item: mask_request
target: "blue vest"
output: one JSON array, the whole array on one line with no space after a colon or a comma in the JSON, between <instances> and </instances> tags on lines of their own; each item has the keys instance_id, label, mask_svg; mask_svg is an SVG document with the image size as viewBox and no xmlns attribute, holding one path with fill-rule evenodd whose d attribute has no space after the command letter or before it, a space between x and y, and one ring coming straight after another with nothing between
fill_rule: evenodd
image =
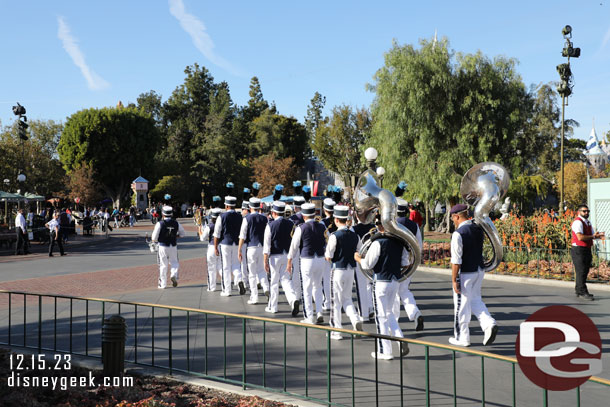
<instances>
[{"instance_id":1,"label":"blue vest","mask_svg":"<svg viewBox=\"0 0 610 407\"><path fill-rule=\"evenodd\" d=\"M328 229L329 235L337 231L338 229L334 222L334 218L332 216L330 217L329 217L322 219L322 221L326 228Z\"/></svg>"},{"instance_id":2,"label":"blue vest","mask_svg":"<svg viewBox=\"0 0 610 407\"><path fill-rule=\"evenodd\" d=\"M314 220L314 221L305 222L299 226L301 229L300 257L304 258L323 257L326 242L324 234L327 228L321 223Z\"/></svg>"},{"instance_id":3,"label":"blue vest","mask_svg":"<svg viewBox=\"0 0 610 407\"><path fill-rule=\"evenodd\" d=\"M356 233L346 228L333 232L337 242L332 261L334 268L343 270L350 266L355 269L356 265L356 262L354 258L354 253L356 252L359 239Z\"/></svg>"},{"instance_id":4,"label":"blue vest","mask_svg":"<svg viewBox=\"0 0 610 407\"><path fill-rule=\"evenodd\" d=\"M413 222L413 221L406 217L398 217L396 222L404 226L415 236L417 236L418 227L417 223Z\"/></svg>"},{"instance_id":5,"label":"blue vest","mask_svg":"<svg viewBox=\"0 0 610 407\"><path fill-rule=\"evenodd\" d=\"M398 279L400 276L402 253L404 246L398 239L386 237L382 237L376 240L380 245L380 255L378 260L373 269L376 275L376 279L379 281L390 281L394 278Z\"/></svg>"},{"instance_id":6,"label":"blue vest","mask_svg":"<svg viewBox=\"0 0 610 407\"><path fill-rule=\"evenodd\" d=\"M160 246L176 246L177 242L176 241L177 235L179 228L178 222L176 220L169 218L171 219L165 219L160 222L160 231L159 235L158 240Z\"/></svg>"},{"instance_id":7,"label":"blue vest","mask_svg":"<svg viewBox=\"0 0 610 407\"><path fill-rule=\"evenodd\" d=\"M270 255L288 254L291 242L291 235L294 225L291 221L283 217L279 217L269 223L271 235L271 242Z\"/></svg>"},{"instance_id":8,"label":"blue vest","mask_svg":"<svg viewBox=\"0 0 610 407\"><path fill-rule=\"evenodd\" d=\"M214 238L213 233L214 235L215 222L212 220L210 220L208 224L209 228L209 243L213 244Z\"/></svg>"},{"instance_id":9,"label":"blue vest","mask_svg":"<svg viewBox=\"0 0 610 407\"><path fill-rule=\"evenodd\" d=\"M477 225L469 222L468 224L460 226L457 230L462 239L462 264L460 269L460 273L467 273L478 272L478 268L483 265L483 251L484 231Z\"/></svg>"},{"instance_id":10,"label":"blue vest","mask_svg":"<svg viewBox=\"0 0 610 407\"><path fill-rule=\"evenodd\" d=\"M298 226L304 223L303 214L302 216L301 212L298 212L289 217L289 220L292 221L295 226Z\"/></svg>"},{"instance_id":11,"label":"blue vest","mask_svg":"<svg viewBox=\"0 0 610 407\"><path fill-rule=\"evenodd\" d=\"M247 230L245 242L248 247L263 246L264 234L267 223L267 218L263 215L259 213L252 213L246 216L247 226Z\"/></svg>"},{"instance_id":12,"label":"blue vest","mask_svg":"<svg viewBox=\"0 0 610 407\"><path fill-rule=\"evenodd\" d=\"M237 245L239 242L239 235L243 218L240 214L234 211L230 211L221 214L220 216L222 223L221 233L220 244L227 245Z\"/></svg>"},{"instance_id":13,"label":"blue vest","mask_svg":"<svg viewBox=\"0 0 610 407\"><path fill-rule=\"evenodd\" d=\"M355 225L354 224L353 229L359 237L361 239L373 228L375 227L374 224L369 224L359 223Z\"/></svg>"}]
</instances>

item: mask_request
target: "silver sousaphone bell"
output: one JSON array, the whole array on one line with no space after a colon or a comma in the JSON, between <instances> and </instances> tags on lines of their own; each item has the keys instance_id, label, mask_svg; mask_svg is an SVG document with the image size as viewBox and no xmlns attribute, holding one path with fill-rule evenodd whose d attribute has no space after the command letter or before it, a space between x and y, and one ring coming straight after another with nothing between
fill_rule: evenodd
<instances>
[{"instance_id":1,"label":"silver sousaphone bell","mask_svg":"<svg viewBox=\"0 0 610 407\"><path fill-rule=\"evenodd\" d=\"M474 207L474 222L482 228L490 240L493 251L493 257L489 260L484 260L483 267L485 272L491 271L498 267L503 257L503 248L500 236L495 226L489 217L490 211L503 199L507 192L510 185L510 177L508 172L505 167L494 162L483 162L476 165L469 169L462 179L460 187L460 193L465 201L470 205Z\"/></svg>"},{"instance_id":2,"label":"silver sousaphone bell","mask_svg":"<svg viewBox=\"0 0 610 407\"><path fill-rule=\"evenodd\" d=\"M396 221L397 213L397 200L393 193L380 187L380 183L376 173L371 169L367 169L361 174L356 188L354 192L354 199L356 215L361 223L373 223L377 212L384 230L383 234L374 229L363 238L363 244L359 253L364 258L372 242L384 236L392 237L401 241L410 255L410 264L402 269L399 281L403 281L415 272L420 263L421 255L421 250L415 236L405 227ZM371 269L360 269L368 279L372 280L375 272Z\"/></svg>"}]
</instances>

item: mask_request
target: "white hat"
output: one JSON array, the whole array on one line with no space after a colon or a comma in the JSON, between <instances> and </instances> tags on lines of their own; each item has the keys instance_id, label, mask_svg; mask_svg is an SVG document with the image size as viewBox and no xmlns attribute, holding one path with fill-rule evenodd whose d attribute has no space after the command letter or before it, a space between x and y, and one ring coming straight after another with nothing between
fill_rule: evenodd
<instances>
[{"instance_id":1,"label":"white hat","mask_svg":"<svg viewBox=\"0 0 610 407\"><path fill-rule=\"evenodd\" d=\"M325 198L323 202L323 209L329 212L333 212L336 203L333 199L329 198Z\"/></svg>"},{"instance_id":2,"label":"white hat","mask_svg":"<svg viewBox=\"0 0 610 407\"><path fill-rule=\"evenodd\" d=\"M315 214L315 205L312 203L303 203L301 206L301 211L304 216L314 216Z\"/></svg>"},{"instance_id":3,"label":"white hat","mask_svg":"<svg viewBox=\"0 0 610 407\"><path fill-rule=\"evenodd\" d=\"M215 208L211 210L211 214L212 218L216 218L222 213L222 209L220 208Z\"/></svg>"},{"instance_id":4,"label":"white hat","mask_svg":"<svg viewBox=\"0 0 610 407\"><path fill-rule=\"evenodd\" d=\"M401 198L397 198L397 212L406 212L408 208L408 204L409 205L407 201Z\"/></svg>"},{"instance_id":5,"label":"white hat","mask_svg":"<svg viewBox=\"0 0 610 407\"><path fill-rule=\"evenodd\" d=\"M334 208L334 212L333 216L336 218L341 219L347 219L349 215L349 207L344 205L336 205Z\"/></svg>"},{"instance_id":6,"label":"white hat","mask_svg":"<svg viewBox=\"0 0 610 407\"><path fill-rule=\"evenodd\" d=\"M295 196L293 199L293 203L295 207L301 207L305 202L305 198L301 196Z\"/></svg>"},{"instance_id":7,"label":"white hat","mask_svg":"<svg viewBox=\"0 0 610 407\"><path fill-rule=\"evenodd\" d=\"M163 216L170 217L173 215L173 209L172 207L168 205L164 205L162 208L162 212Z\"/></svg>"},{"instance_id":8,"label":"white hat","mask_svg":"<svg viewBox=\"0 0 610 407\"><path fill-rule=\"evenodd\" d=\"M225 202L224 202L226 206L230 206L235 207L236 205L236 197L230 196L225 196Z\"/></svg>"},{"instance_id":9,"label":"white hat","mask_svg":"<svg viewBox=\"0 0 610 407\"><path fill-rule=\"evenodd\" d=\"M285 212L286 206L286 205L284 202L280 201L274 201L272 206L271 209L273 212L280 213L280 214Z\"/></svg>"},{"instance_id":10,"label":"white hat","mask_svg":"<svg viewBox=\"0 0 610 407\"><path fill-rule=\"evenodd\" d=\"M261 207L261 202L260 198L254 197L253 197L249 199L249 207L253 209L260 209Z\"/></svg>"}]
</instances>

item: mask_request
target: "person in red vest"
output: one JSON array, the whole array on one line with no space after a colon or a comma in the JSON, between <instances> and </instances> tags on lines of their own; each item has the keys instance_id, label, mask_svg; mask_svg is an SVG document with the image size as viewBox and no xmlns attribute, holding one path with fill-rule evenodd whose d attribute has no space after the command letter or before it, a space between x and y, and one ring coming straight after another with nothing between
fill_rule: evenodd
<instances>
[{"instance_id":1,"label":"person in red vest","mask_svg":"<svg viewBox=\"0 0 610 407\"><path fill-rule=\"evenodd\" d=\"M593 244L593 240L603 238L605 234L602 232L595 232L589 220L589 208L585 203L578 206L578 215L572 223L571 254L575 272L575 288L576 296L589 301L593 301L593 295L589 293L586 284L587 276L592 263L592 255L591 248Z\"/></svg>"},{"instance_id":2,"label":"person in red vest","mask_svg":"<svg viewBox=\"0 0 610 407\"><path fill-rule=\"evenodd\" d=\"M416 207L411 203L409 203L409 219L417 224L420 229L422 228L423 224L423 218L422 216Z\"/></svg>"}]
</instances>

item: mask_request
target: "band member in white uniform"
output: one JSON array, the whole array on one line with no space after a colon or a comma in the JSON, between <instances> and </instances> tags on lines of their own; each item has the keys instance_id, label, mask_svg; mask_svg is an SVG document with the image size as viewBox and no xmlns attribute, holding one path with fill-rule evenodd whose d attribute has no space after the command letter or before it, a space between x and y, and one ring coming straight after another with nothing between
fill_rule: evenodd
<instances>
[{"instance_id":1,"label":"band member in white uniform","mask_svg":"<svg viewBox=\"0 0 610 407\"><path fill-rule=\"evenodd\" d=\"M329 238L325 253L325 258L332 265L331 274L332 284L330 294L331 300L330 325L335 328L342 328L341 313L342 307L349 319L354 330L361 331L363 323L352 302L352 290L356 268L356 262L353 255L362 247L358 235L347 227L347 221L349 214L349 206L336 205L334 209L334 223L337 229ZM340 332L330 332L331 339L339 340L343 337Z\"/></svg>"},{"instance_id":2,"label":"band member in white uniform","mask_svg":"<svg viewBox=\"0 0 610 407\"><path fill-rule=\"evenodd\" d=\"M240 252L239 259L242 264L247 262L247 265L250 290L250 297L248 304L257 304L259 295L257 284L259 281L267 298L269 295L269 285L263 263L263 243L265 230L268 222L266 216L262 215L261 202L259 198L253 197L249 201L250 213L243 219L240 232L239 241ZM245 259L242 254L242 247L247 247L247 255Z\"/></svg>"},{"instance_id":3,"label":"band member in white uniform","mask_svg":"<svg viewBox=\"0 0 610 407\"><path fill-rule=\"evenodd\" d=\"M179 267L177 245L177 238L182 237L186 235L185 231L182 225L172 218L173 210L172 206L163 206L162 210L163 220L155 225L151 238L152 242L158 243L158 255L159 271L158 288L162 289L166 288L167 282L167 274L168 266L170 266L170 277L173 287L178 286L179 271Z\"/></svg>"},{"instance_id":4,"label":"band member in white uniform","mask_svg":"<svg viewBox=\"0 0 610 407\"><path fill-rule=\"evenodd\" d=\"M292 316L297 316L299 311L300 300L297 296L293 287L293 282L290 274L287 268L287 255L290 249L291 235L294 225L291 221L283 217L285 210L285 203L281 201L275 201L271 208L271 215L273 220L268 223L265 229L263 250L264 256L264 265L265 269L270 275L270 292L269 301L265 311L271 313L278 313L278 307L279 285L281 283L284 293L292 311Z\"/></svg>"},{"instance_id":5,"label":"band member in white uniform","mask_svg":"<svg viewBox=\"0 0 610 407\"><path fill-rule=\"evenodd\" d=\"M327 236L331 236L337 229L336 225L335 225L333 216L334 208L336 204L335 201L330 198L326 198L323 202L323 209L325 216L321 221L327 229ZM331 300L331 296L330 294L332 290L331 285L331 270L332 264L327 263L323 274L322 285L324 297L323 310L327 311L331 308L330 304Z\"/></svg>"},{"instance_id":6,"label":"band member in white uniform","mask_svg":"<svg viewBox=\"0 0 610 407\"><path fill-rule=\"evenodd\" d=\"M241 274L238 279L238 277L234 275L234 282L243 281L247 290L249 287L249 279L248 264L246 260L242 262L240 258L240 270ZM249 200L243 200L241 208L242 224L248 214L250 214ZM247 259L247 245L240 245L238 251L238 257L245 259ZM249 189L244 188L244 195L246 195L247 190L249 196Z\"/></svg>"},{"instance_id":7,"label":"band member in white uniform","mask_svg":"<svg viewBox=\"0 0 610 407\"><path fill-rule=\"evenodd\" d=\"M360 270L360 265L358 264L355 278L358 310L359 314L363 319L367 319L372 323L374 320L374 312L372 304L372 283ZM362 238L376 226L372 224L358 223L352 227L364 245Z\"/></svg>"},{"instance_id":8,"label":"band member in white uniform","mask_svg":"<svg viewBox=\"0 0 610 407\"><path fill-rule=\"evenodd\" d=\"M392 309L398 292L399 284L398 280L401 275L401 268L409 264L409 256L407 251L400 240L384 236L374 241L363 259L357 251L354 255L355 259L363 269L374 269L373 288L373 300L378 334L400 337L404 336ZM372 352L371 356L378 359L389 360L393 359L392 341L388 339L379 340L378 353ZM401 343L400 353L405 356L409 350L406 343ZM384 231L382 225L378 224L378 228L381 233Z\"/></svg>"},{"instance_id":9,"label":"band member in white uniform","mask_svg":"<svg viewBox=\"0 0 610 407\"><path fill-rule=\"evenodd\" d=\"M469 324L473 313L476 316L484 333L483 345L489 345L494 342L498 329L495 319L491 315L481 297L481 289L485 273L482 268L483 260L483 250L484 232L481 227L473 223L468 218L468 206L464 204L457 204L451 208L450 213L455 229L451 241L451 253L452 275L454 307L454 336L449 338L449 344L460 346L470 346Z\"/></svg>"},{"instance_id":10,"label":"band member in white uniform","mask_svg":"<svg viewBox=\"0 0 610 407\"><path fill-rule=\"evenodd\" d=\"M207 288L208 291L216 291L218 274L222 272L221 263L221 257L216 255L215 251L213 234L214 232L215 223L222 212L221 208L213 208L211 211L211 217L208 224L200 226L201 230L200 235L200 240L208 243L206 256L207 264L208 285Z\"/></svg>"},{"instance_id":11,"label":"band member in white uniform","mask_svg":"<svg viewBox=\"0 0 610 407\"><path fill-rule=\"evenodd\" d=\"M301 273L301 268L300 255L297 250L297 252L291 262L292 266L292 275L293 287L298 298L302 298L303 285ZM295 196L293 200L294 212L288 219L297 227L304 223L303 215L301 212L301 206L305 201L304 197L300 196ZM289 206L286 206L286 211L290 211Z\"/></svg>"},{"instance_id":12,"label":"band member in white uniform","mask_svg":"<svg viewBox=\"0 0 610 407\"><path fill-rule=\"evenodd\" d=\"M303 287L303 307L304 319L300 322L313 324L316 323L323 323L322 305L323 301L321 288L323 271L326 266L324 258L325 238L326 229L322 223L315 221L315 205L310 203L306 203L301 205L301 212L305 221L303 224L295 228L292 239L288 256L287 272L292 271L292 264L297 254L300 254L301 270L301 276ZM314 314L312 299L315 294L315 299L316 313Z\"/></svg>"},{"instance_id":13,"label":"band member in white uniform","mask_svg":"<svg viewBox=\"0 0 610 407\"><path fill-rule=\"evenodd\" d=\"M402 301L405 311L410 321L415 322L415 331L420 331L424 329L424 318L417 306L414 296L410 289L411 276L400 282L398 295L393 308L397 320L400 316L400 306ZM421 232L419 226L408 218L408 203L404 200L400 198L397 198L397 223L398 223L406 227L416 238L420 247L420 250L423 250L423 242Z\"/></svg>"},{"instance_id":14,"label":"band member in white uniform","mask_svg":"<svg viewBox=\"0 0 610 407\"><path fill-rule=\"evenodd\" d=\"M232 196L225 196L225 207L226 211L219 216L215 224L214 237L215 254L222 257L222 277L221 281L222 289L221 296L231 296L231 279L232 275L238 278L237 283L240 295L242 295L246 293L244 282L238 279L241 277L240 265L238 257L238 249L239 235L242 219L241 215L235 211L236 198Z\"/></svg>"}]
</instances>

